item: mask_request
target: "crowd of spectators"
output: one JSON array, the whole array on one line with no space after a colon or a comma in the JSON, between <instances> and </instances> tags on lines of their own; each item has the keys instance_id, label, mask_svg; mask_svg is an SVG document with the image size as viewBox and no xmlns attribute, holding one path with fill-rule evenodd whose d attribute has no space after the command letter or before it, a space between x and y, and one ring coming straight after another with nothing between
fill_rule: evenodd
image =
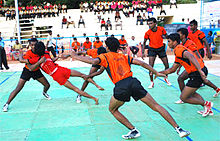
<instances>
[{"instance_id":1,"label":"crowd of spectators","mask_svg":"<svg viewBox=\"0 0 220 141\"><path fill-rule=\"evenodd\" d=\"M54 4L54 5L47 3L49 4L43 5L36 6L38 5L32 6L32 5L24 7L25 6L19 7L18 6L19 14L19 18L22 19L28 19L33 18L31 19L39 18L54 17L59 16L60 13L67 13L67 5L62 4L64 5L58 4L59 5ZM16 11L15 13L15 8L1 8L0 14L6 17L6 21L15 19Z\"/></svg>"}]
</instances>

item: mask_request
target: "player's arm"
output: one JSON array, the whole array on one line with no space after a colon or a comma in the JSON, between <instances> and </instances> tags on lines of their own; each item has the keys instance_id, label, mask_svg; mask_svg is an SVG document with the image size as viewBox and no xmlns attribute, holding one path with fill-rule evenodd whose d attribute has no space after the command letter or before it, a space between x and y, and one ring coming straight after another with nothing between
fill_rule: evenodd
<instances>
[{"instance_id":1,"label":"player's arm","mask_svg":"<svg viewBox=\"0 0 220 141\"><path fill-rule=\"evenodd\" d=\"M53 58L52 59L53 62L57 61L57 60L61 57L57 56Z\"/></svg>"},{"instance_id":2,"label":"player's arm","mask_svg":"<svg viewBox=\"0 0 220 141\"><path fill-rule=\"evenodd\" d=\"M207 56L210 60L212 57L212 55L207 41L206 38L204 38L202 39L206 48Z\"/></svg>"},{"instance_id":3,"label":"player's arm","mask_svg":"<svg viewBox=\"0 0 220 141\"><path fill-rule=\"evenodd\" d=\"M192 63L196 68L197 70L200 74L203 80L206 82L208 81L206 78L206 76L204 72L202 70L200 66L200 65L196 59L192 54L187 51L186 50L183 54L183 58L186 58L190 60L191 63L192 61Z\"/></svg>"},{"instance_id":4,"label":"player's arm","mask_svg":"<svg viewBox=\"0 0 220 141\"><path fill-rule=\"evenodd\" d=\"M142 59L144 60L145 47L146 45L147 39L145 37L144 40L142 48Z\"/></svg>"},{"instance_id":5,"label":"player's arm","mask_svg":"<svg viewBox=\"0 0 220 141\"><path fill-rule=\"evenodd\" d=\"M138 65L143 67L143 68L147 69L157 76L162 77L166 77L166 75L159 73L149 65L146 63L137 59L133 59L132 64Z\"/></svg>"},{"instance_id":6,"label":"player's arm","mask_svg":"<svg viewBox=\"0 0 220 141\"><path fill-rule=\"evenodd\" d=\"M105 69L102 65L100 69L98 69L100 70L89 75L88 76L88 77L92 77L97 76L103 73Z\"/></svg>"},{"instance_id":7,"label":"player's arm","mask_svg":"<svg viewBox=\"0 0 220 141\"><path fill-rule=\"evenodd\" d=\"M19 57L18 58L20 63L27 63L28 64L29 63L28 59L24 59L23 56L23 51L21 50L19 50Z\"/></svg>"},{"instance_id":8,"label":"player's arm","mask_svg":"<svg viewBox=\"0 0 220 141\"><path fill-rule=\"evenodd\" d=\"M173 66L165 70L160 72L161 73L165 74L169 74L174 73L177 69L177 67L178 69L181 65L177 63L174 63Z\"/></svg>"},{"instance_id":9,"label":"player's arm","mask_svg":"<svg viewBox=\"0 0 220 141\"><path fill-rule=\"evenodd\" d=\"M45 56L44 58L43 56L37 63L33 64L27 64L28 67L30 71L32 71L39 67L41 63L45 62L46 60Z\"/></svg>"},{"instance_id":10,"label":"player's arm","mask_svg":"<svg viewBox=\"0 0 220 141\"><path fill-rule=\"evenodd\" d=\"M100 60L97 58L92 58L85 56L78 56L77 53L73 52L71 53L71 57L77 60L87 63L96 65L100 63Z\"/></svg>"}]
</instances>

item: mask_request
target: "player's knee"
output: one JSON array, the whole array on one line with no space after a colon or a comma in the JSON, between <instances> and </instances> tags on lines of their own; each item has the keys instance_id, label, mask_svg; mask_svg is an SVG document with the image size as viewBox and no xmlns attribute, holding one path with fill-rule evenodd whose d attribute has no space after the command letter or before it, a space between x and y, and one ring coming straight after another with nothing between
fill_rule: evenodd
<instances>
[{"instance_id":1,"label":"player's knee","mask_svg":"<svg viewBox=\"0 0 220 141\"><path fill-rule=\"evenodd\" d=\"M179 81L177 82L181 82L184 81L183 77L179 76L177 80Z\"/></svg>"}]
</instances>

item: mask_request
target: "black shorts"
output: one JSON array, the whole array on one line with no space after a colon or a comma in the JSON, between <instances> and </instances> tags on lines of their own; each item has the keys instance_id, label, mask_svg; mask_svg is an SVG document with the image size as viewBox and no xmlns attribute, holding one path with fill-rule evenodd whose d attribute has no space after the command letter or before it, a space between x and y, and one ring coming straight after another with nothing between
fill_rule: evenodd
<instances>
[{"instance_id":1,"label":"black shorts","mask_svg":"<svg viewBox=\"0 0 220 141\"><path fill-rule=\"evenodd\" d=\"M162 47L157 49L155 49L151 47L149 47L148 54L149 58L150 56L155 57L158 55L160 59L161 58L167 57L165 49L165 46Z\"/></svg>"},{"instance_id":2,"label":"black shorts","mask_svg":"<svg viewBox=\"0 0 220 141\"><path fill-rule=\"evenodd\" d=\"M204 58L205 54L204 53L204 49L202 48L203 49L199 49L199 52L202 58Z\"/></svg>"},{"instance_id":3,"label":"black shorts","mask_svg":"<svg viewBox=\"0 0 220 141\"><path fill-rule=\"evenodd\" d=\"M41 72L40 70L34 71L30 71L26 68L24 67L21 75L20 78L24 80L29 81L31 77L32 78L35 80L39 78L44 77L44 76Z\"/></svg>"},{"instance_id":4,"label":"black shorts","mask_svg":"<svg viewBox=\"0 0 220 141\"><path fill-rule=\"evenodd\" d=\"M131 97L136 101L137 101L142 98L146 96L148 92L145 90L141 84L141 83L138 79L131 77L127 77L129 78L126 78L116 83L114 89L114 95L113 93L114 98L120 101L127 102L131 101L130 100L130 96Z\"/></svg>"},{"instance_id":5,"label":"black shorts","mask_svg":"<svg viewBox=\"0 0 220 141\"><path fill-rule=\"evenodd\" d=\"M189 74L189 79L186 85L186 86L194 88L200 88L201 84L203 83L203 79L201 77L199 72L197 71L195 72L193 72ZM203 68L202 69L202 70L205 74L207 77L208 71L206 67L205 67Z\"/></svg>"},{"instance_id":6,"label":"black shorts","mask_svg":"<svg viewBox=\"0 0 220 141\"><path fill-rule=\"evenodd\" d=\"M92 65L92 67L94 67L98 69L100 69L101 66L99 65Z\"/></svg>"}]
</instances>

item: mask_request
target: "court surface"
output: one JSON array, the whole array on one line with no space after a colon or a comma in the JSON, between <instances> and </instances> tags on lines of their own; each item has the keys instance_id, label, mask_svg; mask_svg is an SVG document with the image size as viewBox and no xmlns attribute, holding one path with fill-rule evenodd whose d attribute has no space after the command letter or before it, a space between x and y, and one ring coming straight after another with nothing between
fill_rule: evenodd
<instances>
[{"instance_id":1,"label":"court surface","mask_svg":"<svg viewBox=\"0 0 220 141\"><path fill-rule=\"evenodd\" d=\"M80 105L75 102L76 98L76 93L60 85L49 76L45 74L51 85L49 93L53 100L46 100L42 95L42 85L37 82L32 80L28 82L11 104L7 113L0 112L0 141L21 141L25 140L34 141L116 141L122 141L121 134L127 134L128 130L113 117L108 110L109 101L112 95L114 86L108 77L106 71L103 74L94 78L98 84L105 88L105 91L99 91L96 87L91 84L87 87L86 92L99 98L99 105L94 105L94 101L83 97L83 101ZM173 103L180 98L178 98L180 94L178 87L176 74L171 74L168 78L173 85L168 87L162 78L156 78L154 89L147 89L150 83L147 71L138 66L131 66L135 76L140 80L142 84L158 103L167 109L181 127L191 132L190 137L181 139L175 131L158 113L154 112L140 101L136 102L132 99L129 103L124 104L120 111L138 128L142 135L134 141L176 141L180 140L209 141L220 141L220 97L214 99L212 96L216 91L206 86L199 89L198 91L205 99L213 102L214 106L213 110L214 116L203 117L196 112L203 109L201 106L182 104L178 105ZM16 87L21 71L14 72L0 72L0 106L2 107L6 101L11 91ZM219 76L209 74L208 79L218 86L220 86ZM78 87L81 87L83 80L80 78L70 78L71 82ZM90 67L84 67L80 68L73 68L87 74L89 71ZM155 67L158 71L164 69L163 64L156 64Z\"/></svg>"}]
</instances>

